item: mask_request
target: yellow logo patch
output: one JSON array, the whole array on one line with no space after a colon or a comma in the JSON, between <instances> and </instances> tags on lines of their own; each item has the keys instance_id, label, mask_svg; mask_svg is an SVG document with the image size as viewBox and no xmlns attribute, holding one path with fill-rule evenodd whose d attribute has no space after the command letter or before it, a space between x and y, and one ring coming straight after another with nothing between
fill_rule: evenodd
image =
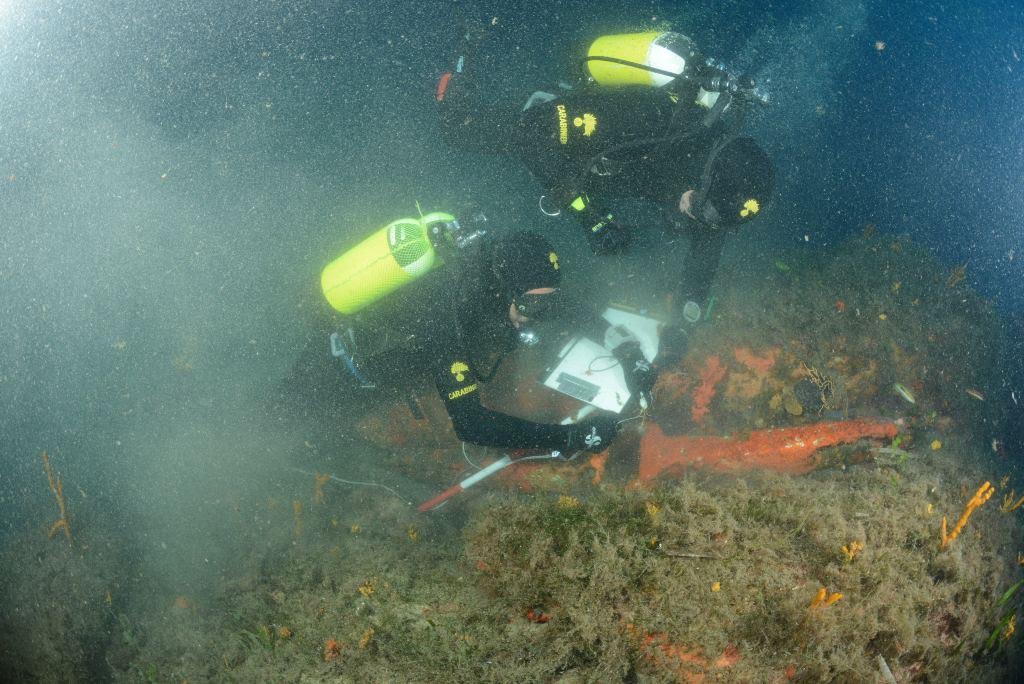
<instances>
[{"instance_id":1,"label":"yellow logo patch","mask_svg":"<svg viewBox=\"0 0 1024 684\"><path fill-rule=\"evenodd\" d=\"M597 123L597 119L592 113L585 113L581 116L575 117L573 122L576 127L582 127L584 137L590 137L596 129Z\"/></svg>"},{"instance_id":2,"label":"yellow logo patch","mask_svg":"<svg viewBox=\"0 0 1024 684\"><path fill-rule=\"evenodd\" d=\"M555 270L559 270L560 268L559 260L558 255L554 252L550 252L548 256L550 262Z\"/></svg>"},{"instance_id":3,"label":"yellow logo patch","mask_svg":"<svg viewBox=\"0 0 1024 684\"><path fill-rule=\"evenodd\" d=\"M465 363L461 361L456 361L451 365L450 371L455 377L456 381L461 382L465 380L465 373L469 370L469 366Z\"/></svg>"},{"instance_id":4,"label":"yellow logo patch","mask_svg":"<svg viewBox=\"0 0 1024 684\"><path fill-rule=\"evenodd\" d=\"M760 208L759 204L756 199L751 198L746 201L740 211L740 216L745 218L758 213Z\"/></svg>"},{"instance_id":5,"label":"yellow logo patch","mask_svg":"<svg viewBox=\"0 0 1024 684\"><path fill-rule=\"evenodd\" d=\"M567 144L568 138L568 116L564 105L558 104L556 108L558 118L559 136L559 142L563 145Z\"/></svg>"}]
</instances>

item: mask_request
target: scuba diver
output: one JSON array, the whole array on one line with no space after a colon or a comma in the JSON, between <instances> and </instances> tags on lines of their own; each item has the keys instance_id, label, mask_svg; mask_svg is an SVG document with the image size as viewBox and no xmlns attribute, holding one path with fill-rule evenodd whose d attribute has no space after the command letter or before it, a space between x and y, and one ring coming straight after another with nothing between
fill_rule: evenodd
<instances>
[{"instance_id":1,"label":"scuba diver","mask_svg":"<svg viewBox=\"0 0 1024 684\"><path fill-rule=\"evenodd\" d=\"M389 391L396 396L408 396L413 381L430 379L441 397L458 439L480 445L512 449L545 449L569 454L584 450L597 453L606 449L617 434L619 418L614 415L599 415L575 424L544 424L485 408L480 401L480 385L493 377L500 361L527 333L525 325L555 315L561 304L562 263L549 241L535 232L519 231L497 237L479 227L486 219L480 215L460 221L450 214L434 211L424 216L393 221L330 263L322 272L321 287L330 306L343 315L344 329L331 335L331 353L343 363L347 376L365 388ZM630 378L648 391L653 384L652 371L628 344L614 351L631 368Z\"/></svg>"},{"instance_id":2,"label":"scuba diver","mask_svg":"<svg viewBox=\"0 0 1024 684\"><path fill-rule=\"evenodd\" d=\"M465 36L454 69L441 75L436 92L443 134L450 143L466 150L519 157L542 187L537 206L546 216L571 215L578 221L594 254L610 254L624 251L632 239L631 230L617 220L608 203L618 199L643 199L659 206L668 229L688 235L691 244L673 298L672 318L677 345L684 345L689 328L707 314L709 293L727 234L763 213L775 187L773 165L766 152L751 138L739 134L745 111L752 102L768 103L749 76L736 76L702 56L693 41L679 33L659 32L605 36L591 43L584 62L589 76L581 87L568 88L557 94L535 91L523 106L487 106L481 101L479 80L473 75L474 53L485 31L476 29Z\"/></svg>"}]
</instances>

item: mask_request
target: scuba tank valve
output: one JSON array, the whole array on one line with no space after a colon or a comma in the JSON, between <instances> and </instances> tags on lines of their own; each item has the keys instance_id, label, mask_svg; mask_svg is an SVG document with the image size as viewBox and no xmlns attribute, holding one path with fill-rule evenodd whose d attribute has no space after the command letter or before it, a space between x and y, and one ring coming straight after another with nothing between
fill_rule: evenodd
<instances>
[{"instance_id":1,"label":"scuba tank valve","mask_svg":"<svg viewBox=\"0 0 1024 684\"><path fill-rule=\"evenodd\" d=\"M749 74L743 74L737 75L731 72L722 63L709 60L701 71L699 82L701 90L706 93L727 94L745 99L763 105L769 105L770 97L767 91ZM715 104L712 100L711 105Z\"/></svg>"}]
</instances>

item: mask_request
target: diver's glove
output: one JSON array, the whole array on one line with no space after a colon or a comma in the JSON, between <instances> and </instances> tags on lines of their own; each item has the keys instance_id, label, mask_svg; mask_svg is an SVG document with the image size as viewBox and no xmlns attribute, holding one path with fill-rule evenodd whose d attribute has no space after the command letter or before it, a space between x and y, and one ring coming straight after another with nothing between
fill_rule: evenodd
<instances>
[{"instance_id":1,"label":"diver's glove","mask_svg":"<svg viewBox=\"0 0 1024 684\"><path fill-rule=\"evenodd\" d=\"M571 452L585 450L592 453L599 453L607 449L618 433L618 416L598 416L570 426L565 452Z\"/></svg>"},{"instance_id":2,"label":"diver's glove","mask_svg":"<svg viewBox=\"0 0 1024 684\"><path fill-rule=\"evenodd\" d=\"M601 217L587 229L586 234L588 243L593 253L599 255L619 254L625 251L629 246L632 240L632 235L630 231L615 221L613 215L609 213Z\"/></svg>"},{"instance_id":3,"label":"diver's glove","mask_svg":"<svg viewBox=\"0 0 1024 684\"><path fill-rule=\"evenodd\" d=\"M634 340L630 340L619 345L613 349L613 354L619 361L622 367L625 381L629 390L641 400L641 405L650 404L652 396L652 392L658 376L658 372L646 358L643 353L638 342Z\"/></svg>"}]
</instances>

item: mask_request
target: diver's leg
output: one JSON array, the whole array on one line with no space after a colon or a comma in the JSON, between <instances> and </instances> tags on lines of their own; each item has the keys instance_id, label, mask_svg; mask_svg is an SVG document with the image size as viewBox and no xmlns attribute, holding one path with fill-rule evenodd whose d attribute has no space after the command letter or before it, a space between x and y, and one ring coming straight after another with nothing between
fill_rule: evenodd
<instances>
[{"instance_id":1,"label":"diver's leg","mask_svg":"<svg viewBox=\"0 0 1024 684\"><path fill-rule=\"evenodd\" d=\"M485 101L476 71L476 53L487 34L489 26L471 25L464 33L451 68L440 76L435 93L442 135L447 142L456 148L488 154L507 154L515 148L520 126L519 110L514 106Z\"/></svg>"},{"instance_id":2,"label":"diver's leg","mask_svg":"<svg viewBox=\"0 0 1024 684\"><path fill-rule=\"evenodd\" d=\"M472 94L476 86L474 75L474 69L476 65L476 55L487 34L487 26L474 22L467 22L460 40L450 67L440 76L435 93L435 100L440 103L456 103L460 99Z\"/></svg>"}]
</instances>

